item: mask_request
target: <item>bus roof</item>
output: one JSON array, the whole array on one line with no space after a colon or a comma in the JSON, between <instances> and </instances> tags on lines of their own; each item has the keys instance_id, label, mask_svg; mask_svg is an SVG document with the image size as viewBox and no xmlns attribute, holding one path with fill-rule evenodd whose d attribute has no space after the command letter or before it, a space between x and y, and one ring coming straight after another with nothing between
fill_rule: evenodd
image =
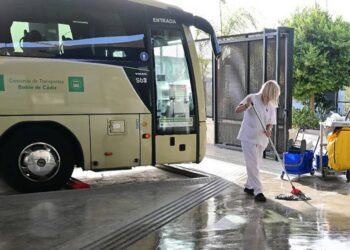
<instances>
[{"instance_id":1,"label":"bus roof","mask_svg":"<svg viewBox=\"0 0 350 250\"><path fill-rule=\"evenodd\" d=\"M132 2L143 5L160 8L165 9L170 9L168 8L183 10L177 6L165 3L155 0L107 0L104 2L108 2L112 4L114 2ZM22 3L24 2L28 4L29 5L34 2L37 2L34 0L35 1L19 0L2 0L3 4L7 5L8 4L15 4L19 2ZM103 5L104 0L100 1ZM70 0L73 2L75 2L75 0ZM79 0L77 0L83 2L85 1Z\"/></svg>"},{"instance_id":2,"label":"bus roof","mask_svg":"<svg viewBox=\"0 0 350 250\"><path fill-rule=\"evenodd\" d=\"M127 1L133 2L150 6L155 7L164 8L162 9L175 8L181 10L183 10L177 6L169 4L164 3L159 1L153 0L129 0Z\"/></svg>"}]
</instances>

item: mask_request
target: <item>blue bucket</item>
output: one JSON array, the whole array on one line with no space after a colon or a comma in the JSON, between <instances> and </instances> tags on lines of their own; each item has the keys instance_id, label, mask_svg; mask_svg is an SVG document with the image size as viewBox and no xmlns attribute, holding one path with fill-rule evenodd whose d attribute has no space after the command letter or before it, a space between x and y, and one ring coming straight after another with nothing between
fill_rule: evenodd
<instances>
[{"instance_id":1,"label":"blue bucket","mask_svg":"<svg viewBox=\"0 0 350 250\"><path fill-rule=\"evenodd\" d=\"M289 152L285 152L283 155L283 162L285 166L287 173L298 175L309 173L311 172L313 168L312 169L313 154L314 154L312 150L306 150L303 155L299 152L294 150Z\"/></svg>"}]
</instances>

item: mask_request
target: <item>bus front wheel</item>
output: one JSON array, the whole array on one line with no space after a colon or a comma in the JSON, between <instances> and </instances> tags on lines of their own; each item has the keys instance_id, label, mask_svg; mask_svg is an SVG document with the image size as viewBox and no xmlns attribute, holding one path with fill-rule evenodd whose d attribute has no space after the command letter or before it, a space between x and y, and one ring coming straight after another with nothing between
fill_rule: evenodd
<instances>
[{"instance_id":1,"label":"bus front wheel","mask_svg":"<svg viewBox=\"0 0 350 250\"><path fill-rule=\"evenodd\" d=\"M74 167L74 161L72 144L67 136L62 133L58 130L54 128L40 126L38 127L25 127L17 130L8 137L2 152L1 159L4 179L13 187L20 192L34 192L56 190L60 188L67 182L71 175Z\"/></svg>"}]
</instances>

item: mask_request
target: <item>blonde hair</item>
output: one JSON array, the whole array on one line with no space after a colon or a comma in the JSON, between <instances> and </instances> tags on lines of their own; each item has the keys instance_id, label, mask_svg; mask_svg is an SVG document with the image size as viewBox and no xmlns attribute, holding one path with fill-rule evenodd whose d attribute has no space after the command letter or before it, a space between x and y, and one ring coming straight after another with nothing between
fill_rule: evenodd
<instances>
[{"instance_id":1,"label":"blonde hair","mask_svg":"<svg viewBox=\"0 0 350 250\"><path fill-rule=\"evenodd\" d=\"M279 98L280 94L280 88L277 82L273 80L267 80L262 86L259 92L260 95L262 96L263 100L268 99L271 104L275 107L279 106L278 105Z\"/></svg>"}]
</instances>

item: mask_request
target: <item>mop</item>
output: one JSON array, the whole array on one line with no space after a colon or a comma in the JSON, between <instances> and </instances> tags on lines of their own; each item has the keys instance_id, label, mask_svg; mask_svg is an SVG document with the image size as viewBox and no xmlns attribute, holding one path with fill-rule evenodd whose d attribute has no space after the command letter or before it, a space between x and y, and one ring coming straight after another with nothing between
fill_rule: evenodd
<instances>
[{"instance_id":1,"label":"mop","mask_svg":"<svg viewBox=\"0 0 350 250\"><path fill-rule=\"evenodd\" d=\"M282 161L281 160L279 155L270 137L268 137L270 144L277 158L278 162L280 162L292 187L292 189L291 194L280 194L275 197L276 199L285 200L300 201L304 201L311 200L311 198L306 196L302 191L296 188L295 187L292 182L290 178ZM260 117L255 108L253 103L251 103L252 105L252 107L259 121L265 132L266 133L267 132L265 127Z\"/></svg>"}]
</instances>

